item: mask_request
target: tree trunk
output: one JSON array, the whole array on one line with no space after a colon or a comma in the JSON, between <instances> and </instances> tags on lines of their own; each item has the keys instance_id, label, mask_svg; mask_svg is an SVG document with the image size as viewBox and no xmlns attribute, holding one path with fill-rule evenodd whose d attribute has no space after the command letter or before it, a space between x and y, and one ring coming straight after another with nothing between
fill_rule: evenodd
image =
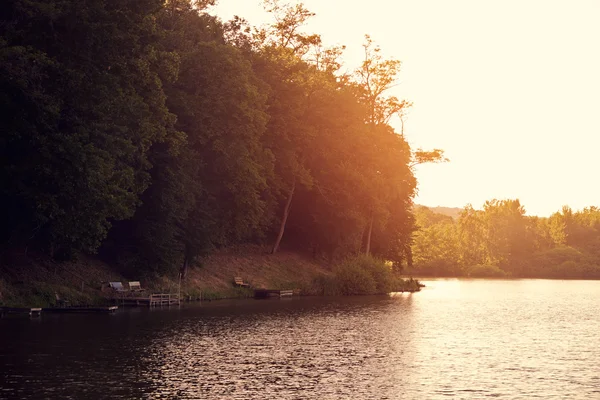
<instances>
[{"instance_id":1,"label":"tree trunk","mask_svg":"<svg viewBox=\"0 0 600 400\"><path fill-rule=\"evenodd\" d=\"M406 254L407 264L407 268L411 269L413 266L413 261L412 248L410 245L406 247Z\"/></svg>"},{"instance_id":2,"label":"tree trunk","mask_svg":"<svg viewBox=\"0 0 600 400\"><path fill-rule=\"evenodd\" d=\"M295 178L285 206L279 231L277 238L274 244L272 249L271 254L275 254L278 249L284 233L285 227L289 213L292 200L295 189Z\"/></svg>"},{"instance_id":3,"label":"tree trunk","mask_svg":"<svg viewBox=\"0 0 600 400\"><path fill-rule=\"evenodd\" d=\"M365 253L367 256L370 255L371 238L372 234L373 220L373 214L371 214L368 231L367 236L366 250Z\"/></svg>"},{"instance_id":4,"label":"tree trunk","mask_svg":"<svg viewBox=\"0 0 600 400\"><path fill-rule=\"evenodd\" d=\"M186 249L184 252L184 260L182 265L180 269L180 274L182 282L184 280L185 280L188 270L189 262L189 258L188 254L189 254L186 247Z\"/></svg>"}]
</instances>

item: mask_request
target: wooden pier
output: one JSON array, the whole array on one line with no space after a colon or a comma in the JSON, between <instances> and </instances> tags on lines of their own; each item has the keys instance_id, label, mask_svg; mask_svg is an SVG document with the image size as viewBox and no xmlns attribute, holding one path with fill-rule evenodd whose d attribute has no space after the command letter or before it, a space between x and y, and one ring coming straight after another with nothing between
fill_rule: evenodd
<instances>
[{"instance_id":1,"label":"wooden pier","mask_svg":"<svg viewBox=\"0 0 600 400\"><path fill-rule=\"evenodd\" d=\"M2 316L10 314L16 314L34 316L38 316L42 313L42 308L37 308L25 307L27 308L19 307L0 307L0 316Z\"/></svg>"},{"instance_id":2,"label":"wooden pier","mask_svg":"<svg viewBox=\"0 0 600 400\"><path fill-rule=\"evenodd\" d=\"M123 297L116 299L118 303L124 306L146 306L150 307L163 306L180 305L180 300L178 295L174 294L157 293L142 297Z\"/></svg>"},{"instance_id":3,"label":"wooden pier","mask_svg":"<svg viewBox=\"0 0 600 400\"><path fill-rule=\"evenodd\" d=\"M180 304L179 296L171 294L151 294L149 301L151 306L159 306Z\"/></svg>"},{"instance_id":4,"label":"wooden pier","mask_svg":"<svg viewBox=\"0 0 600 400\"><path fill-rule=\"evenodd\" d=\"M255 289L254 292L254 297L258 299L262 299L274 297L280 298L283 297L290 297L294 294L294 290L285 290L265 289Z\"/></svg>"},{"instance_id":5,"label":"wooden pier","mask_svg":"<svg viewBox=\"0 0 600 400\"><path fill-rule=\"evenodd\" d=\"M118 306L93 307L86 307L74 306L72 307L58 307L44 308L42 309L44 313L64 313L66 314L83 313L110 314L116 312Z\"/></svg>"}]
</instances>

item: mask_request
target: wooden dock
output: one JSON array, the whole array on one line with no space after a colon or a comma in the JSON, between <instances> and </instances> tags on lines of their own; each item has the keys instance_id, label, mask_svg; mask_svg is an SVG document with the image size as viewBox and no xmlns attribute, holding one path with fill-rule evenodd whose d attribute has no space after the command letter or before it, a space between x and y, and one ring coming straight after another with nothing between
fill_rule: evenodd
<instances>
[{"instance_id":1,"label":"wooden dock","mask_svg":"<svg viewBox=\"0 0 600 400\"><path fill-rule=\"evenodd\" d=\"M170 294L150 294L149 305L152 306L161 306L168 305L166 306L175 305L180 305L180 300L178 295Z\"/></svg>"},{"instance_id":2,"label":"wooden dock","mask_svg":"<svg viewBox=\"0 0 600 400\"><path fill-rule=\"evenodd\" d=\"M42 313L42 308L37 308L25 307L27 308L19 307L0 307L0 314L1 316L9 314L17 314L33 316L38 316Z\"/></svg>"},{"instance_id":3,"label":"wooden dock","mask_svg":"<svg viewBox=\"0 0 600 400\"><path fill-rule=\"evenodd\" d=\"M124 297L116 299L118 303L124 306L146 306L150 307L163 306L180 305L180 300L178 295L174 294L157 293L142 297Z\"/></svg>"},{"instance_id":4,"label":"wooden dock","mask_svg":"<svg viewBox=\"0 0 600 400\"><path fill-rule=\"evenodd\" d=\"M285 297L290 297L294 294L294 290L285 290L265 289L255 289L254 292L254 297L258 299L262 299L274 297L278 298Z\"/></svg>"},{"instance_id":5,"label":"wooden dock","mask_svg":"<svg viewBox=\"0 0 600 400\"><path fill-rule=\"evenodd\" d=\"M72 307L59 307L43 308L43 313L63 313L67 314L82 313L86 313L107 314L116 312L119 306L94 307L86 307L74 306Z\"/></svg>"}]
</instances>

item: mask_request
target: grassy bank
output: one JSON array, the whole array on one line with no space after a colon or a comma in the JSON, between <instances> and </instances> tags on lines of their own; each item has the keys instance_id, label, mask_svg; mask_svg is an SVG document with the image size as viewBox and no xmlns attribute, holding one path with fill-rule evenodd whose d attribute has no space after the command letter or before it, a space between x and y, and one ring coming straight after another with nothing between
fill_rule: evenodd
<instances>
[{"instance_id":1,"label":"grassy bank","mask_svg":"<svg viewBox=\"0 0 600 400\"><path fill-rule=\"evenodd\" d=\"M207 257L200 260L198 264L189 271L186 281L182 285L182 295L192 299L213 299L252 296L253 290L233 287L232 283L235 276L239 276L254 288L264 288L284 290L291 289L300 289L303 294L312 295L322 294L319 282L325 281L333 275L329 264L294 252L282 251L273 255L269 253L267 248L256 246L241 246L235 248L218 251Z\"/></svg>"},{"instance_id":2,"label":"grassy bank","mask_svg":"<svg viewBox=\"0 0 600 400\"><path fill-rule=\"evenodd\" d=\"M107 303L114 294L108 286L108 282L121 281L126 286L128 281L140 281L147 293L181 293L183 300L211 300L229 298L252 297L253 289L236 287L233 283L234 276L240 276L254 288L284 289L299 289L303 295L346 295L386 293L393 291L419 291L417 281L400 279L382 261L367 257L359 257L332 264L296 253L283 251L274 255L269 254L266 248L255 246L244 246L215 252L210 256L202 259L190 269L186 279L179 288L178 276L145 277L141 276L124 276L109 265L93 258L81 258L75 262L55 263L46 258L23 255L16 257L0 266L0 305L11 306L49 306L56 303L56 294L74 305Z\"/></svg>"}]
</instances>

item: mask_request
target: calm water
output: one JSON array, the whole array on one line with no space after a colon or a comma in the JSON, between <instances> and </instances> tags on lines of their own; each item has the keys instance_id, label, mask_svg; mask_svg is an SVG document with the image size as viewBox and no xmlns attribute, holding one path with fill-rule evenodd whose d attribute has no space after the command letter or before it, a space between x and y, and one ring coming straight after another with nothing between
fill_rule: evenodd
<instances>
[{"instance_id":1,"label":"calm water","mask_svg":"<svg viewBox=\"0 0 600 400\"><path fill-rule=\"evenodd\" d=\"M428 287L419 294L390 297L315 298L210 303L173 310L143 310L120 312L115 315L45 316L35 319L9 317L0 320L0 399L100 399L104 398L143 399L369 399L515 398L600 399L600 282L528 280L508 281L465 280L426 281Z\"/></svg>"}]
</instances>

